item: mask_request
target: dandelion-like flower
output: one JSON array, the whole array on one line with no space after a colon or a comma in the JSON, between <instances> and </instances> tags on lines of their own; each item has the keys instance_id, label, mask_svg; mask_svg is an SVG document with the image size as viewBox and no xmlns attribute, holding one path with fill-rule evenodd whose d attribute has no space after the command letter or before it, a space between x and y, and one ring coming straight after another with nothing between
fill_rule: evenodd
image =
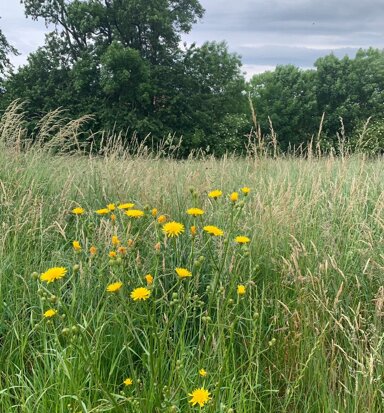
<instances>
[{"instance_id":1,"label":"dandelion-like flower","mask_svg":"<svg viewBox=\"0 0 384 413\"><path fill-rule=\"evenodd\" d=\"M195 217L200 216L204 214L204 210L197 208L189 208L186 212L187 214Z\"/></svg>"},{"instance_id":2,"label":"dandelion-like flower","mask_svg":"<svg viewBox=\"0 0 384 413\"><path fill-rule=\"evenodd\" d=\"M119 248L118 246L117 252L122 255L125 255L127 252L127 247L121 246Z\"/></svg>"},{"instance_id":3,"label":"dandelion-like flower","mask_svg":"<svg viewBox=\"0 0 384 413\"><path fill-rule=\"evenodd\" d=\"M44 318L50 318L54 317L57 313L57 311L53 309L50 309L43 313Z\"/></svg>"},{"instance_id":4,"label":"dandelion-like flower","mask_svg":"<svg viewBox=\"0 0 384 413\"><path fill-rule=\"evenodd\" d=\"M120 240L119 240L118 236L114 235L112 237L112 245L114 245L115 246L120 244Z\"/></svg>"},{"instance_id":5,"label":"dandelion-like flower","mask_svg":"<svg viewBox=\"0 0 384 413\"><path fill-rule=\"evenodd\" d=\"M116 258L117 256L117 255L116 251L110 251L108 255L109 255L110 258Z\"/></svg>"},{"instance_id":6,"label":"dandelion-like flower","mask_svg":"<svg viewBox=\"0 0 384 413\"><path fill-rule=\"evenodd\" d=\"M78 252L82 250L80 249L82 249L80 244L78 240L77 242L76 240L72 242L73 248L74 250Z\"/></svg>"},{"instance_id":7,"label":"dandelion-like flower","mask_svg":"<svg viewBox=\"0 0 384 413\"><path fill-rule=\"evenodd\" d=\"M230 196L230 200L235 203L236 202L238 201L239 196L238 192L233 192Z\"/></svg>"},{"instance_id":8,"label":"dandelion-like flower","mask_svg":"<svg viewBox=\"0 0 384 413\"><path fill-rule=\"evenodd\" d=\"M151 291L148 289L144 287L140 287L135 289L131 292L131 298L135 301L142 300L146 300L150 297Z\"/></svg>"},{"instance_id":9,"label":"dandelion-like flower","mask_svg":"<svg viewBox=\"0 0 384 413\"><path fill-rule=\"evenodd\" d=\"M148 275L144 275L146 276L144 277L147 283L147 285L152 285L153 283L154 277L150 274L146 274Z\"/></svg>"},{"instance_id":10,"label":"dandelion-like flower","mask_svg":"<svg viewBox=\"0 0 384 413\"><path fill-rule=\"evenodd\" d=\"M219 228L218 227L209 225L210 226L204 226L203 229L205 231L209 234L215 236L223 236L224 232Z\"/></svg>"},{"instance_id":11,"label":"dandelion-like flower","mask_svg":"<svg viewBox=\"0 0 384 413\"><path fill-rule=\"evenodd\" d=\"M110 211L114 211L116 208L115 204L113 203L111 203L107 205L107 209Z\"/></svg>"},{"instance_id":12,"label":"dandelion-like flower","mask_svg":"<svg viewBox=\"0 0 384 413\"><path fill-rule=\"evenodd\" d=\"M130 378L126 378L123 383L125 386L131 386L133 384L133 380Z\"/></svg>"},{"instance_id":13,"label":"dandelion-like flower","mask_svg":"<svg viewBox=\"0 0 384 413\"><path fill-rule=\"evenodd\" d=\"M128 217L135 218L140 218L144 216L144 211L135 209L128 209L125 213Z\"/></svg>"},{"instance_id":14,"label":"dandelion-like flower","mask_svg":"<svg viewBox=\"0 0 384 413\"><path fill-rule=\"evenodd\" d=\"M167 220L166 216L164 215L160 215L157 219L158 223L161 224L165 223Z\"/></svg>"},{"instance_id":15,"label":"dandelion-like flower","mask_svg":"<svg viewBox=\"0 0 384 413\"><path fill-rule=\"evenodd\" d=\"M134 207L136 205L133 203L122 203L124 204L119 204L118 207L118 209L129 209Z\"/></svg>"},{"instance_id":16,"label":"dandelion-like flower","mask_svg":"<svg viewBox=\"0 0 384 413\"><path fill-rule=\"evenodd\" d=\"M235 242L239 244L245 244L250 242L250 238L249 238L246 236L238 236L236 237L235 238Z\"/></svg>"},{"instance_id":17,"label":"dandelion-like flower","mask_svg":"<svg viewBox=\"0 0 384 413\"><path fill-rule=\"evenodd\" d=\"M192 274L188 269L177 267L175 270L179 278L184 278L193 276L192 275Z\"/></svg>"},{"instance_id":18,"label":"dandelion-like flower","mask_svg":"<svg viewBox=\"0 0 384 413\"><path fill-rule=\"evenodd\" d=\"M67 272L67 269L63 267L54 267L49 269L45 272L41 274L40 279L42 281L46 281L44 282L50 283L56 280L63 278Z\"/></svg>"},{"instance_id":19,"label":"dandelion-like flower","mask_svg":"<svg viewBox=\"0 0 384 413\"><path fill-rule=\"evenodd\" d=\"M242 193L246 196L249 194L250 190L250 188L248 187L242 187L241 190Z\"/></svg>"},{"instance_id":20,"label":"dandelion-like flower","mask_svg":"<svg viewBox=\"0 0 384 413\"><path fill-rule=\"evenodd\" d=\"M95 211L97 213L95 214L101 215L105 215L109 214L110 210L107 208L101 208L103 209L99 209Z\"/></svg>"},{"instance_id":21,"label":"dandelion-like flower","mask_svg":"<svg viewBox=\"0 0 384 413\"><path fill-rule=\"evenodd\" d=\"M85 210L84 209L80 207L75 207L77 208L72 209L72 213L75 215L80 215L84 214Z\"/></svg>"},{"instance_id":22,"label":"dandelion-like flower","mask_svg":"<svg viewBox=\"0 0 384 413\"><path fill-rule=\"evenodd\" d=\"M240 295L245 295L246 291L246 287L245 286L240 284L240 285L237 286L237 294Z\"/></svg>"},{"instance_id":23,"label":"dandelion-like flower","mask_svg":"<svg viewBox=\"0 0 384 413\"><path fill-rule=\"evenodd\" d=\"M96 254L97 252L97 248L95 246L91 246L89 250L89 251L92 256Z\"/></svg>"},{"instance_id":24,"label":"dandelion-like flower","mask_svg":"<svg viewBox=\"0 0 384 413\"><path fill-rule=\"evenodd\" d=\"M210 394L207 390L202 387L197 389L196 389L191 393L188 395L191 396L191 400L189 400L189 404L190 402L194 407L197 403L201 407L202 407L211 399Z\"/></svg>"},{"instance_id":25,"label":"dandelion-like flower","mask_svg":"<svg viewBox=\"0 0 384 413\"><path fill-rule=\"evenodd\" d=\"M222 191L220 190L214 190L210 192L209 191L208 196L210 198L217 199L222 196Z\"/></svg>"},{"instance_id":26,"label":"dandelion-like flower","mask_svg":"<svg viewBox=\"0 0 384 413\"><path fill-rule=\"evenodd\" d=\"M184 225L180 223L173 221L163 225L163 232L169 237L177 237L182 233L184 232Z\"/></svg>"},{"instance_id":27,"label":"dandelion-like flower","mask_svg":"<svg viewBox=\"0 0 384 413\"><path fill-rule=\"evenodd\" d=\"M202 377L206 377L208 373L207 373L205 369L203 369L203 368L199 370L199 375Z\"/></svg>"},{"instance_id":28,"label":"dandelion-like flower","mask_svg":"<svg viewBox=\"0 0 384 413\"><path fill-rule=\"evenodd\" d=\"M110 217L111 221L114 222L116 221L116 215L115 214L111 214Z\"/></svg>"},{"instance_id":29,"label":"dandelion-like flower","mask_svg":"<svg viewBox=\"0 0 384 413\"><path fill-rule=\"evenodd\" d=\"M151 211L151 215L154 217L156 217L158 213L158 209L157 208L153 208Z\"/></svg>"},{"instance_id":30,"label":"dandelion-like flower","mask_svg":"<svg viewBox=\"0 0 384 413\"><path fill-rule=\"evenodd\" d=\"M190 232L193 237L196 235L197 231L197 230L196 226L191 226L190 228Z\"/></svg>"},{"instance_id":31,"label":"dandelion-like flower","mask_svg":"<svg viewBox=\"0 0 384 413\"><path fill-rule=\"evenodd\" d=\"M106 290L107 292L111 292L113 293L119 291L123 285L123 283L119 281L111 284L107 286Z\"/></svg>"}]
</instances>

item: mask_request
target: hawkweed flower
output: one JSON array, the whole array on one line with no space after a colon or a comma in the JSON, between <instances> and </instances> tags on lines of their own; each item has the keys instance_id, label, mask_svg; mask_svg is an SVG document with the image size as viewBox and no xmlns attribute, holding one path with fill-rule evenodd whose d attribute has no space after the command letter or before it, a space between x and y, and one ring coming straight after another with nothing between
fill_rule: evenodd
<instances>
[{"instance_id":1,"label":"hawkweed flower","mask_svg":"<svg viewBox=\"0 0 384 413\"><path fill-rule=\"evenodd\" d=\"M125 255L127 252L127 247L121 246L119 248L118 246L117 252L122 255Z\"/></svg>"},{"instance_id":2,"label":"hawkweed flower","mask_svg":"<svg viewBox=\"0 0 384 413\"><path fill-rule=\"evenodd\" d=\"M92 256L96 254L97 252L97 248L95 246L91 246L89 250L89 252Z\"/></svg>"},{"instance_id":3,"label":"hawkweed flower","mask_svg":"<svg viewBox=\"0 0 384 413\"><path fill-rule=\"evenodd\" d=\"M239 244L245 244L250 242L250 239L246 236L239 236L235 237L235 242Z\"/></svg>"},{"instance_id":4,"label":"hawkweed flower","mask_svg":"<svg viewBox=\"0 0 384 413\"><path fill-rule=\"evenodd\" d=\"M202 407L211 399L210 394L207 390L202 387L197 389L196 389L191 393L188 395L191 396L191 400L189 400L189 404L190 402L194 407L197 403L201 407Z\"/></svg>"},{"instance_id":5,"label":"hawkweed flower","mask_svg":"<svg viewBox=\"0 0 384 413\"><path fill-rule=\"evenodd\" d=\"M124 204L119 204L118 207L118 209L122 209L121 210L125 209L129 209L134 207L136 205L133 203L122 203Z\"/></svg>"},{"instance_id":6,"label":"hawkweed flower","mask_svg":"<svg viewBox=\"0 0 384 413\"><path fill-rule=\"evenodd\" d=\"M80 250L82 249L80 244L79 241L76 240L72 242L73 248L76 252L82 251Z\"/></svg>"},{"instance_id":7,"label":"hawkweed flower","mask_svg":"<svg viewBox=\"0 0 384 413\"><path fill-rule=\"evenodd\" d=\"M163 232L169 237L177 237L182 233L184 232L184 225L180 223L173 221L163 225Z\"/></svg>"},{"instance_id":8,"label":"hawkweed flower","mask_svg":"<svg viewBox=\"0 0 384 413\"><path fill-rule=\"evenodd\" d=\"M208 197L211 198L215 199L215 200L222 196L222 191L220 190L214 190L208 193Z\"/></svg>"},{"instance_id":9,"label":"hawkweed flower","mask_svg":"<svg viewBox=\"0 0 384 413\"><path fill-rule=\"evenodd\" d=\"M115 204L113 203L111 203L107 205L107 209L110 211L114 211L116 208Z\"/></svg>"},{"instance_id":10,"label":"hawkweed flower","mask_svg":"<svg viewBox=\"0 0 384 413\"><path fill-rule=\"evenodd\" d=\"M238 201L239 196L238 192L233 192L232 194L231 192L230 199L233 203L234 203Z\"/></svg>"},{"instance_id":11,"label":"hawkweed flower","mask_svg":"<svg viewBox=\"0 0 384 413\"><path fill-rule=\"evenodd\" d=\"M157 222L160 224L162 224L166 222L167 220L166 216L165 215L161 215L157 218Z\"/></svg>"},{"instance_id":12,"label":"hawkweed flower","mask_svg":"<svg viewBox=\"0 0 384 413\"><path fill-rule=\"evenodd\" d=\"M57 313L57 311L53 309L50 309L43 313L44 318L50 318L54 317Z\"/></svg>"},{"instance_id":13,"label":"hawkweed flower","mask_svg":"<svg viewBox=\"0 0 384 413\"><path fill-rule=\"evenodd\" d=\"M240 284L240 285L237 286L237 294L241 296L241 295L245 295L246 291L246 287L245 286Z\"/></svg>"},{"instance_id":14,"label":"hawkweed flower","mask_svg":"<svg viewBox=\"0 0 384 413\"><path fill-rule=\"evenodd\" d=\"M123 383L125 386L131 386L133 384L133 380L130 378L126 378Z\"/></svg>"},{"instance_id":15,"label":"hawkweed flower","mask_svg":"<svg viewBox=\"0 0 384 413\"><path fill-rule=\"evenodd\" d=\"M148 275L144 275L146 276L144 277L147 283L147 285L152 285L153 283L154 277L150 274L146 274Z\"/></svg>"},{"instance_id":16,"label":"hawkweed flower","mask_svg":"<svg viewBox=\"0 0 384 413\"><path fill-rule=\"evenodd\" d=\"M153 208L151 211L151 215L154 217L156 217L158 213L158 209L157 208Z\"/></svg>"},{"instance_id":17,"label":"hawkweed flower","mask_svg":"<svg viewBox=\"0 0 384 413\"><path fill-rule=\"evenodd\" d=\"M135 301L142 300L146 300L150 297L151 291L148 289L144 287L140 287L135 289L131 292L131 298Z\"/></svg>"},{"instance_id":18,"label":"hawkweed flower","mask_svg":"<svg viewBox=\"0 0 384 413\"><path fill-rule=\"evenodd\" d=\"M203 368L199 370L199 375L202 377L206 377L208 373L207 373L205 369L203 369Z\"/></svg>"},{"instance_id":19,"label":"hawkweed flower","mask_svg":"<svg viewBox=\"0 0 384 413\"><path fill-rule=\"evenodd\" d=\"M95 214L101 215L105 215L109 214L110 210L107 208L101 208L103 209L99 209L95 211L97 213Z\"/></svg>"},{"instance_id":20,"label":"hawkweed flower","mask_svg":"<svg viewBox=\"0 0 384 413\"><path fill-rule=\"evenodd\" d=\"M111 214L110 217L111 221L114 222L116 221L116 215L115 214Z\"/></svg>"},{"instance_id":21,"label":"hawkweed flower","mask_svg":"<svg viewBox=\"0 0 384 413\"><path fill-rule=\"evenodd\" d=\"M175 270L179 278L184 278L193 276L192 275L192 274L188 269L177 267Z\"/></svg>"},{"instance_id":22,"label":"hawkweed flower","mask_svg":"<svg viewBox=\"0 0 384 413\"><path fill-rule=\"evenodd\" d=\"M84 214L85 210L84 209L80 207L75 207L77 208L72 209L72 213L75 215L80 215Z\"/></svg>"},{"instance_id":23,"label":"hawkweed flower","mask_svg":"<svg viewBox=\"0 0 384 413\"><path fill-rule=\"evenodd\" d=\"M144 216L144 211L135 209L128 209L125 213L128 217L135 218L140 218Z\"/></svg>"},{"instance_id":24,"label":"hawkweed flower","mask_svg":"<svg viewBox=\"0 0 384 413\"><path fill-rule=\"evenodd\" d=\"M242 187L241 190L242 193L246 196L249 194L250 190L250 188L248 187Z\"/></svg>"},{"instance_id":25,"label":"hawkweed flower","mask_svg":"<svg viewBox=\"0 0 384 413\"><path fill-rule=\"evenodd\" d=\"M120 244L120 241L117 235L113 235L112 238L112 245L116 246Z\"/></svg>"},{"instance_id":26,"label":"hawkweed flower","mask_svg":"<svg viewBox=\"0 0 384 413\"><path fill-rule=\"evenodd\" d=\"M204 214L204 210L197 208L189 208L186 212L187 214L195 217L200 216Z\"/></svg>"},{"instance_id":27,"label":"hawkweed flower","mask_svg":"<svg viewBox=\"0 0 384 413\"><path fill-rule=\"evenodd\" d=\"M46 281L44 282L50 283L56 280L63 278L67 272L67 269L63 267L54 267L49 269L45 272L41 274L40 279L42 281Z\"/></svg>"},{"instance_id":28,"label":"hawkweed flower","mask_svg":"<svg viewBox=\"0 0 384 413\"><path fill-rule=\"evenodd\" d=\"M224 232L219 228L218 227L209 225L210 226L204 226L203 229L204 231L213 236L223 236Z\"/></svg>"},{"instance_id":29,"label":"hawkweed flower","mask_svg":"<svg viewBox=\"0 0 384 413\"><path fill-rule=\"evenodd\" d=\"M196 226L191 226L190 228L190 232L193 237L196 235L197 231L197 230Z\"/></svg>"},{"instance_id":30,"label":"hawkweed flower","mask_svg":"<svg viewBox=\"0 0 384 413\"><path fill-rule=\"evenodd\" d=\"M108 255L109 255L110 258L116 258L117 256L117 255L116 251L110 251Z\"/></svg>"},{"instance_id":31,"label":"hawkweed flower","mask_svg":"<svg viewBox=\"0 0 384 413\"><path fill-rule=\"evenodd\" d=\"M107 286L106 290L107 292L111 292L113 293L119 291L123 285L123 283L119 281L111 284Z\"/></svg>"}]
</instances>

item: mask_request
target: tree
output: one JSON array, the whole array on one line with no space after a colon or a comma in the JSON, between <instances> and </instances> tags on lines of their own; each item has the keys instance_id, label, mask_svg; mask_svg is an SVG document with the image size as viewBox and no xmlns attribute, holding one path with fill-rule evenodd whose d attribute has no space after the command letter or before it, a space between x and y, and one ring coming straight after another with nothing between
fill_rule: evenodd
<instances>
[{"instance_id":1,"label":"tree","mask_svg":"<svg viewBox=\"0 0 384 413\"><path fill-rule=\"evenodd\" d=\"M12 54L17 55L18 51L11 45L9 43L6 38L6 37L0 29L0 75L5 75L6 71L10 70L12 66L10 61L9 58L9 54Z\"/></svg>"}]
</instances>

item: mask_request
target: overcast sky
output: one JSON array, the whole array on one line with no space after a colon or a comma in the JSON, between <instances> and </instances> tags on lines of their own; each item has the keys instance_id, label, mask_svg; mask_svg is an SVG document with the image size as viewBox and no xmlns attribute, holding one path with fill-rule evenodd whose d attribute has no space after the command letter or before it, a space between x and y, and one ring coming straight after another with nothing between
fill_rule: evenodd
<instances>
[{"instance_id":1,"label":"overcast sky","mask_svg":"<svg viewBox=\"0 0 384 413\"><path fill-rule=\"evenodd\" d=\"M303 68L312 67L316 59L332 52L341 57L346 54L353 56L358 48L366 48L371 47L384 48L384 0L199 0L207 12L204 17L184 39L189 43L194 41L199 45L208 40L227 41L231 51L236 52L242 56L243 68L249 75L272 69L278 64L293 64ZM24 63L28 54L44 43L44 35L47 30L41 20L37 22L25 18L23 8L18 0L0 0L0 27L11 43L21 52L20 56L13 58L14 65L19 65Z\"/></svg>"}]
</instances>

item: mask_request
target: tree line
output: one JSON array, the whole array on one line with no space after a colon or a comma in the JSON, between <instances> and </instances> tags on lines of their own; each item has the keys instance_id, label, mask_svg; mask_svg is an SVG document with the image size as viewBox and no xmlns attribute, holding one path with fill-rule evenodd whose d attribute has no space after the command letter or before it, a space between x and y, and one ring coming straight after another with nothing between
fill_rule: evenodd
<instances>
[{"instance_id":1,"label":"tree line","mask_svg":"<svg viewBox=\"0 0 384 413\"><path fill-rule=\"evenodd\" d=\"M255 75L247 82L241 69L241 57L229 51L226 42L207 42L201 46L182 44L181 39L205 14L199 0L23 0L26 16L35 19L43 19L51 30L46 36L45 44L29 56L26 64L18 69L12 69L9 58L11 53L17 53L0 30L0 111L4 111L15 98L25 101L31 131L41 116L59 107L63 107L72 118L92 113L93 119L88 126L90 130L125 131L127 138L135 133L140 140L149 135L155 142L167 136L182 137L182 155L200 148L217 155L230 151L243 152L255 128L268 140L273 132L281 151L305 145L317 138L325 148L334 145L341 135L346 136L351 147L362 143L374 151L384 149L384 51L377 49L359 50L354 58L346 57L340 59L332 54L318 59L312 70L303 70L291 65L276 66L276 70ZM257 116L252 116L251 105ZM372 117L367 128L366 120ZM322 119L322 129L317 132Z\"/></svg>"}]
</instances>

